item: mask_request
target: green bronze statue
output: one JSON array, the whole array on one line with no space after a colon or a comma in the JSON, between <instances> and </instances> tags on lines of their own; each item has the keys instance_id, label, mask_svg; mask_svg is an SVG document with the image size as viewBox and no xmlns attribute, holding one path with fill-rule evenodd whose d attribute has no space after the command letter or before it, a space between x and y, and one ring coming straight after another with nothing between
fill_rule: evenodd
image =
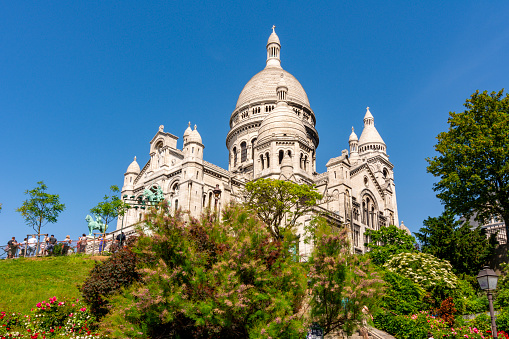
<instances>
[{"instance_id":1,"label":"green bronze statue","mask_svg":"<svg viewBox=\"0 0 509 339\"><path fill-rule=\"evenodd\" d=\"M88 223L89 232L89 236L92 237L94 232L92 231L97 230L101 233L105 233L108 226L104 224L103 220L100 216L94 215L96 220L95 220L89 215L87 215L85 219Z\"/></svg>"},{"instance_id":2,"label":"green bronze statue","mask_svg":"<svg viewBox=\"0 0 509 339\"><path fill-rule=\"evenodd\" d=\"M151 206L152 205L156 205L162 201L164 200L164 195L161 187L159 185L154 193L152 190L146 189L144 190L143 195L143 196L147 198Z\"/></svg>"}]
</instances>

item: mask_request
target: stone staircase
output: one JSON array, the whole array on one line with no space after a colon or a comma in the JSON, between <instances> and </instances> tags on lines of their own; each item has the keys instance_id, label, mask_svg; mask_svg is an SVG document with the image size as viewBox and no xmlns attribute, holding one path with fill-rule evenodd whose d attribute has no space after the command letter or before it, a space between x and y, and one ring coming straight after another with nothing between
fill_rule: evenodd
<instances>
[{"instance_id":1,"label":"stone staircase","mask_svg":"<svg viewBox=\"0 0 509 339\"><path fill-rule=\"evenodd\" d=\"M385 332L375 328L369 326L368 331L368 339L395 339L395 337ZM331 333L327 335L326 335L324 339L364 339L364 337L358 332L350 336L347 336L346 334L339 332L335 332L337 333Z\"/></svg>"}]
</instances>

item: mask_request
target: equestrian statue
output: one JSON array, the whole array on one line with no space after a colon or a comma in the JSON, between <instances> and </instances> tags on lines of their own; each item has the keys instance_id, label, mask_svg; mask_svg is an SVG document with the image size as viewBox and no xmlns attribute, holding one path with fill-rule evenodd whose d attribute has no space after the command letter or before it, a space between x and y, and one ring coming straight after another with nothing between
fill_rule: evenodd
<instances>
[{"instance_id":1,"label":"equestrian statue","mask_svg":"<svg viewBox=\"0 0 509 339\"><path fill-rule=\"evenodd\" d=\"M105 225L101 217L94 214L96 220L94 220L92 216L88 215L85 218L88 223L89 235L87 236L92 237L93 237L93 230L97 230L101 233L105 233L109 225Z\"/></svg>"}]
</instances>

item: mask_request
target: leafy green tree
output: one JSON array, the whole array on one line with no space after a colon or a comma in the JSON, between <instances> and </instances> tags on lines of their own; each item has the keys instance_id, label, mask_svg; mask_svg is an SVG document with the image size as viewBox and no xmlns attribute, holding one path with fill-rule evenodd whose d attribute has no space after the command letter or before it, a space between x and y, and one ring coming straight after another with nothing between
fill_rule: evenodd
<instances>
[{"instance_id":1,"label":"leafy green tree","mask_svg":"<svg viewBox=\"0 0 509 339\"><path fill-rule=\"evenodd\" d=\"M293 230L299 217L309 213L316 207L322 195L315 191L314 186L303 184L301 185L288 181L269 179L258 179L258 180L247 183L245 190L246 196L245 205L257 215L267 226L274 239L280 240L285 232Z\"/></svg>"},{"instance_id":2,"label":"leafy green tree","mask_svg":"<svg viewBox=\"0 0 509 339\"><path fill-rule=\"evenodd\" d=\"M43 181L39 181L37 187L31 190L26 190L25 193L29 198L23 202L22 206L16 209L17 212L21 213L27 225L33 228L33 229L39 235L42 227L49 223L56 223L59 214L65 210L65 205L60 202L59 195L46 193L47 187Z\"/></svg>"},{"instance_id":3,"label":"leafy green tree","mask_svg":"<svg viewBox=\"0 0 509 339\"><path fill-rule=\"evenodd\" d=\"M441 179L434 185L434 189L441 200L454 214L467 216L476 215L477 220L485 222L494 216L501 216L505 222L506 232L509 236L509 168L509 94L503 95L503 90L489 94L487 91L482 92L476 91L465 103L466 110L460 113L450 112L448 122L450 126L448 131L440 133L437 138L438 142L434 149L441 155L426 159L429 164L427 168L428 172Z\"/></svg>"},{"instance_id":4,"label":"leafy green tree","mask_svg":"<svg viewBox=\"0 0 509 339\"><path fill-rule=\"evenodd\" d=\"M374 264L381 266L394 254L405 252L415 252L416 245L417 245L414 237L398 227L390 224L388 227L383 227L379 230L366 230L366 234L369 238L369 243L365 244L370 250L367 255L370 257Z\"/></svg>"},{"instance_id":5,"label":"leafy green tree","mask_svg":"<svg viewBox=\"0 0 509 339\"><path fill-rule=\"evenodd\" d=\"M130 206L126 203L117 195L120 191L116 185L110 186L111 196L105 195L103 201L99 202L96 206L91 209L90 212L98 216L100 216L106 225L109 225L109 223L118 217L124 215L125 212Z\"/></svg>"},{"instance_id":6,"label":"leafy green tree","mask_svg":"<svg viewBox=\"0 0 509 339\"><path fill-rule=\"evenodd\" d=\"M421 250L438 258L446 260L450 262L454 271L458 274L476 275L483 266L492 255L495 249L495 238L488 239L484 230L480 228L471 229L471 226L466 222L457 219L451 211L445 211L440 217L430 217L423 222L424 226L415 234L421 245Z\"/></svg>"}]
</instances>

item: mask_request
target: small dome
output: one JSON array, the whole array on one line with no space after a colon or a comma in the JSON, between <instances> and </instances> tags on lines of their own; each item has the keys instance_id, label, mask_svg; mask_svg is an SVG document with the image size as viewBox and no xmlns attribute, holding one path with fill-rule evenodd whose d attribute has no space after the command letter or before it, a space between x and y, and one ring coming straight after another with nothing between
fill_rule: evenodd
<instances>
[{"instance_id":1,"label":"small dome","mask_svg":"<svg viewBox=\"0 0 509 339\"><path fill-rule=\"evenodd\" d=\"M278 104L275 108L262 122L258 131L258 142L260 142L274 134L280 137L283 136L296 136L302 140L306 140L306 129L302 120L292 111L290 107L285 104Z\"/></svg>"},{"instance_id":2,"label":"small dome","mask_svg":"<svg viewBox=\"0 0 509 339\"><path fill-rule=\"evenodd\" d=\"M184 133L184 138L188 136L192 133L192 130L190 126L191 126L191 122L188 122L188 126Z\"/></svg>"},{"instance_id":3,"label":"small dome","mask_svg":"<svg viewBox=\"0 0 509 339\"><path fill-rule=\"evenodd\" d=\"M411 231L409 229L406 225L405 226L402 220L401 223L401 224L399 228L404 231L409 235L411 235Z\"/></svg>"},{"instance_id":4,"label":"small dome","mask_svg":"<svg viewBox=\"0 0 509 339\"><path fill-rule=\"evenodd\" d=\"M386 145L377 130L374 124L374 119L368 107L364 119L364 128L361 135L359 139L359 147L368 144L381 144Z\"/></svg>"},{"instance_id":5,"label":"small dome","mask_svg":"<svg viewBox=\"0 0 509 339\"><path fill-rule=\"evenodd\" d=\"M198 143L202 144L202 140L201 136L197 130L197 126L195 124L194 129L189 135L188 138L187 143L192 142Z\"/></svg>"},{"instance_id":6,"label":"small dome","mask_svg":"<svg viewBox=\"0 0 509 339\"><path fill-rule=\"evenodd\" d=\"M127 170L126 173L133 173L138 174L140 173L140 169L139 165L136 160L136 155L134 158L134 161L129 165Z\"/></svg>"},{"instance_id":7,"label":"small dome","mask_svg":"<svg viewBox=\"0 0 509 339\"><path fill-rule=\"evenodd\" d=\"M355 132L354 131L354 127L352 127L352 133L351 133L349 138L349 142L354 141L358 141L358 138Z\"/></svg>"}]
</instances>

